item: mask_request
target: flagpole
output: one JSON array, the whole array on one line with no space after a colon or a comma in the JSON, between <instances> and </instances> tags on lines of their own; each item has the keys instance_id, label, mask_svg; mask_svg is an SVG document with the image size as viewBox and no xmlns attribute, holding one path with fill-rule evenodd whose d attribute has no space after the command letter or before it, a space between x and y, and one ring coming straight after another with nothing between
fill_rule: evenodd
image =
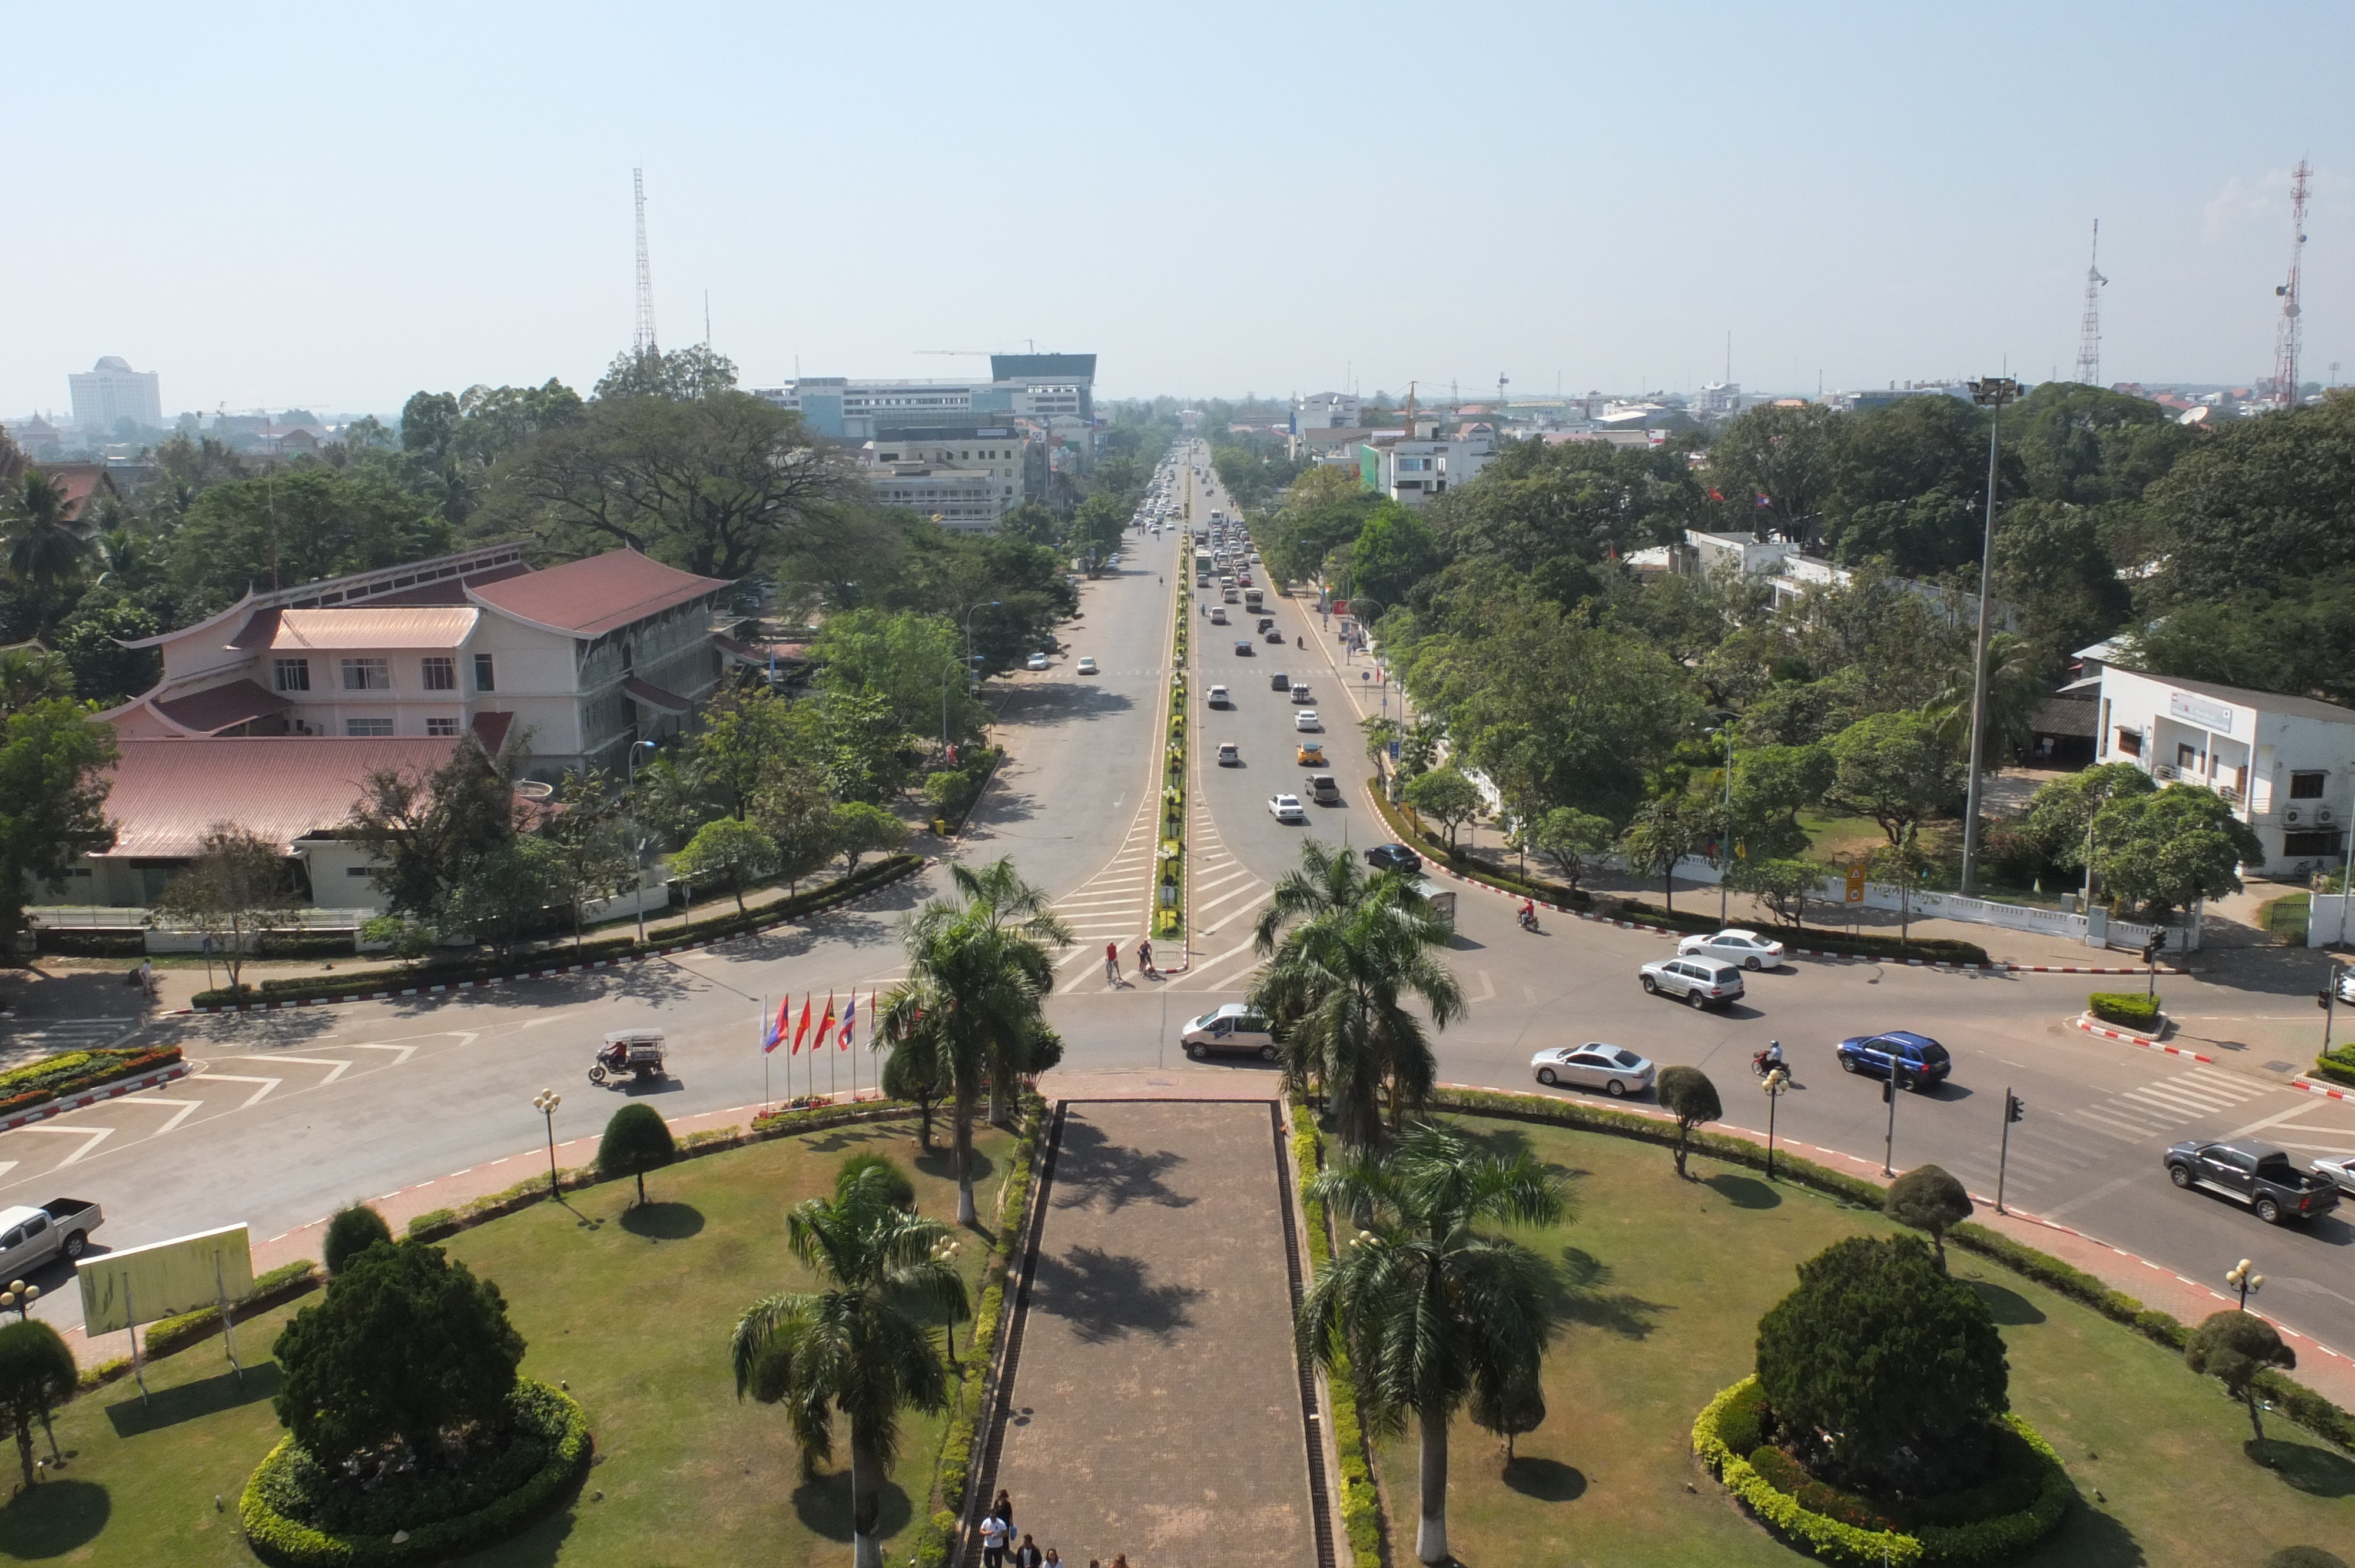
<instances>
[{"instance_id":1,"label":"flagpole","mask_svg":"<svg viewBox=\"0 0 2355 1568\"><path fill-rule=\"evenodd\" d=\"M763 1065L763 1115L768 1114L772 1105L770 1090L770 1052L767 1047L766 1042L763 1038L761 1042ZM768 1015L764 992L760 1001L761 1012L756 1023L756 1033L764 1032Z\"/></svg>"}]
</instances>

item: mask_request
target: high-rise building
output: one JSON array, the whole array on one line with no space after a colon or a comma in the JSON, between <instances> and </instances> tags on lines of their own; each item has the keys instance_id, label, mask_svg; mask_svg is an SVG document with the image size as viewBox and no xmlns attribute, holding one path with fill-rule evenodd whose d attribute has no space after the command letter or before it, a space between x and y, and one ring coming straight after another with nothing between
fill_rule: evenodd
<instances>
[{"instance_id":1,"label":"high-rise building","mask_svg":"<svg viewBox=\"0 0 2355 1568\"><path fill-rule=\"evenodd\" d=\"M74 423L89 435L111 437L126 418L135 426L146 429L163 429L158 374L133 372L125 360L113 355L100 358L91 371L69 376Z\"/></svg>"}]
</instances>

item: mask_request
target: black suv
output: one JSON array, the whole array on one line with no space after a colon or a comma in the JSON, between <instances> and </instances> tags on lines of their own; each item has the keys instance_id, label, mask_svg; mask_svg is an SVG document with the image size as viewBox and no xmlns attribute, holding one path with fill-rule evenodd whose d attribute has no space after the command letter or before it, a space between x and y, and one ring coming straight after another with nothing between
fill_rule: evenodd
<instances>
[{"instance_id":1,"label":"black suv","mask_svg":"<svg viewBox=\"0 0 2355 1568\"><path fill-rule=\"evenodd\" d=\"M1363 853L1368 864L1377 871L1401 870L1419 873L1423 863L1421 856L1402 843L1390 842L1370 847Z\"/></svg>"}]
</instances>

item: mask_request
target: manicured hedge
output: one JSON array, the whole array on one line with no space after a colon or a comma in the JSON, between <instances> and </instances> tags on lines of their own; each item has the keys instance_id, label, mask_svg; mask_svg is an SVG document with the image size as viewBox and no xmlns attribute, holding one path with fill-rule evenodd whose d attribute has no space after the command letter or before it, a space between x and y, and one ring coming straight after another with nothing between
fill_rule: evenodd
<instances>
[{"instance_id":1,"label":"manicured hedge","mask_svg":"<svg viewBox=\"0 0 2355 1568\"><path fill-rule=\"evenodd\" d=\"M1334 1415L1334 1444L1338 1457L1341 1512L1356 1568L1381 1568L1381 1520L1379 1490L1373 1477L1362 1418L1347 1352L1342 1351L1326 1376ZM1296 1098L1290 1105L1295 1180L1299 1185L1312 1270L1322 1271L1331 1262L1331 1234L1327 1204L1306 1193L1306 1182L1323 1167L1322 1140L1312 1109Z\"/></svg>"},{"instance_id":2,"label":"manicured hedge","mask_svg":"<svg viewBox=\"0 0 2355 1568\"><path fill-rule=\"evenodd\" d=\"M2355 1087L2355 1046L2341 1046L2318 1058L2308 1075L2327 1082Z\"/></svg>"},{"instance_id":3,"label":"manicured hedge","mask_svg":"<svg viewBox=\"0 0 2355 1568\"><path fill-rule=\"evenodd\" d=\"M2088 1012L2102 1021L2145 1033L2157 1033L2160 1018L2159 1003L2155 995L2133 992L2095 991L2089 994Z\"/></svg>"},{"instance_id":4,"label":"manicured hedge","mask_svg":"<svg viewBox=\"0 0 2355 1568\"><path fill-rule=\"evenodd\" d=\"M43 954L98 958L129 958L145 955L145 928L77 929L42 927L36 929L37 950Z\"/></svg>"},{"instance_id":5,"label":"manicured hedge","mask_svg":"<svg viewBox=\"0 0 2355 1568\"><path fill-rule=\"evenodd\" d=\"M182 1048L176 1046L70 1051L29 1064L0 1075L0 1114L13 1113L181 1062Z\"/></svg>"},{"instance_id":6,"label":"manicured hedge","mask_svg":"<svg viewBox=\"0 0 2355 1568\"><path fill-rule=\"evenodd\" d=\"M845 877L814 887L771 905L673 927L641 948L633 933L613 936L501 960L482 959L368 970L333 976L310 976L266 980L258 987L223 988L197 993L191 1003L197 1008L232 1007L243 1003L338 1000L385 992L396 994L527 976L590 963L621 961L657 950L706 942L758 929L834 906L907 874L925 863L922 856L902 853L883 858Z\"/></svg>"},{"instance_id":7,"label":"manicured hedge","mask_svg":"<svg viewBox=\"0 0 2355 1568\"><path fill-rule=\"evenodd\" d=\"M533 1380L520 1380L513 1401L517 1421L547 1443L547 1460L524 1484L486 1507L447 1520L419 1524L397 1542L393 1535L335 1535L289 1519L272 1504L277 1476L296 1451L291 1436L282 1439L250 1478L240 1500L240 1522L256 1554L275 1568L376 1568L380 1565L437 1561L482 1547L513 1533L549 1510L586 1468L594 1444L583 1411L570 1395Z\"/></svg>"}]
</instances>

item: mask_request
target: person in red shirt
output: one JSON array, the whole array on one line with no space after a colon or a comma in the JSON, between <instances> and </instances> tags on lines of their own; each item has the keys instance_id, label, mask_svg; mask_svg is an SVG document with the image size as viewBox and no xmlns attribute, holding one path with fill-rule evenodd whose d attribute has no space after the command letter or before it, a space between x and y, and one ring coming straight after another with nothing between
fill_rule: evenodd
<instances>
[{"instance_id":1,"label":"person in red shirt","mask_svg":"<svg viewBox=\"0 0 2355 1568\"><path fill-rule=\"evenodd\" d=\"M1121 978L1116 941L1107 941L1105 951L1107 980L1117 982Z\"/></svg>"}]
</instances>

